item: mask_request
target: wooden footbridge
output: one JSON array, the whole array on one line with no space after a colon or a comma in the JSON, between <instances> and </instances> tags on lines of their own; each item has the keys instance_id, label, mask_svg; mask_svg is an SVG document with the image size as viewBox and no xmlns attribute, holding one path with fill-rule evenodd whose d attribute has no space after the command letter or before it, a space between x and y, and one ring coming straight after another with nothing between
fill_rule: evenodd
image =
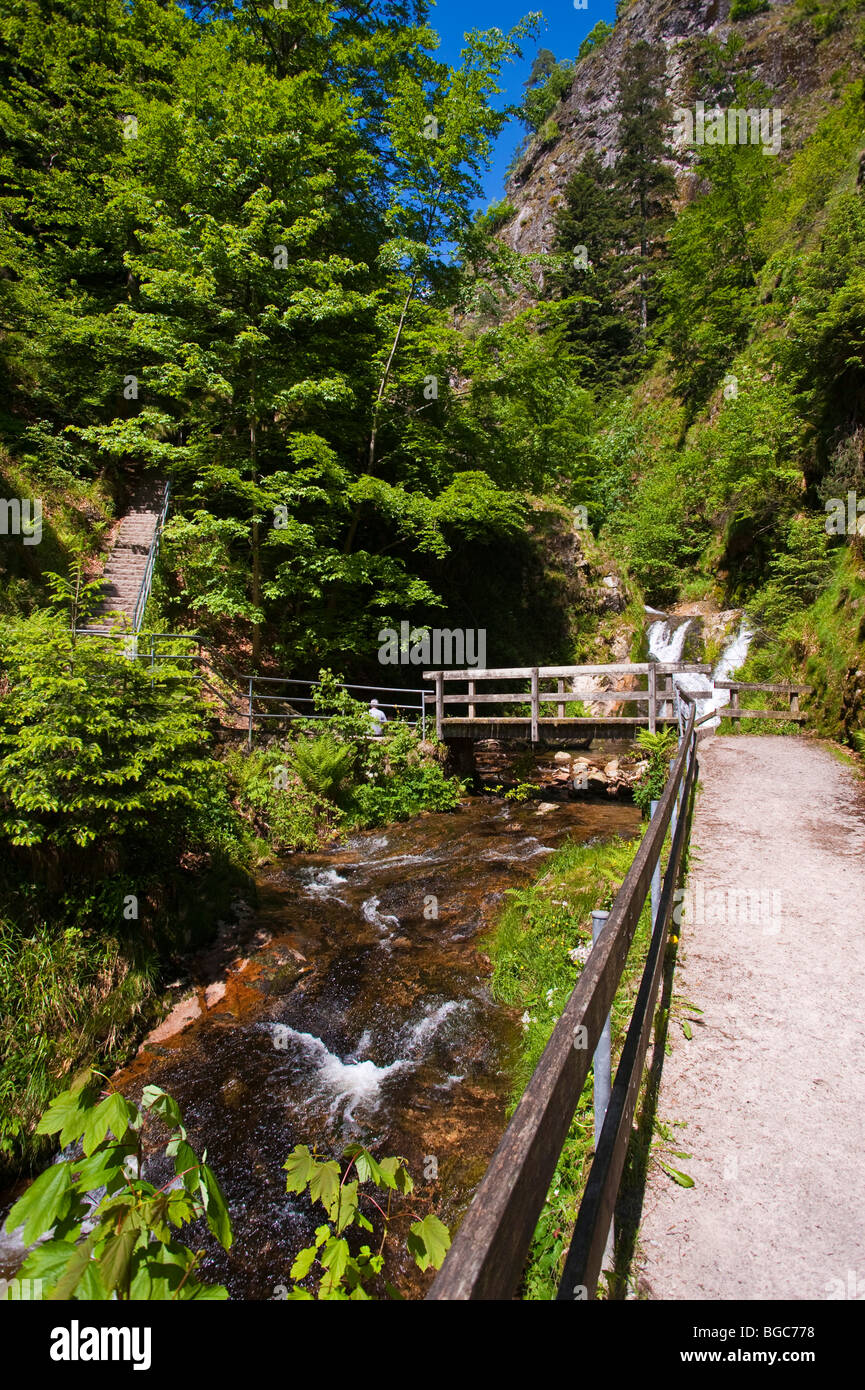
<instances>
[{"instance_id":1,"label":"wooden footbridge","mask_svg":"<svg viewBox=\"0 0 865 1390\"><path fill-rule=\"evenodd\" d=\"M618 739L633 737L640 726L651 731L679 723L677 704L678 677L704 677L691 685L701 699L712 697L715 691L723 691L723 715L735 719L761 718L799 722L805 719L799 708L799 695L809 687L713 680L710 664L644 662L540 667L424 671L424 679L434 682L434 693L425 698L435 706L436 738L449 744L493 739L529 741L533 744L576 739ZM789 701L787 709L746 709L740 705L740 693L754 691L781 694ZM717 707L696 722L701 723L717 717ZM586 706L601 706L601 712L584 710Z\"/></svg>"}]
</instances>

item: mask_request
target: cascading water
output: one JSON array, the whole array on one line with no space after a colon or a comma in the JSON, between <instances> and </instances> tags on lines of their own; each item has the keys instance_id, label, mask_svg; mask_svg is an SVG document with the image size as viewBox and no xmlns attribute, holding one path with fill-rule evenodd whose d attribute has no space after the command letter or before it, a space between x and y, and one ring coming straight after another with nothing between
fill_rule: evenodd
<instances>
[{"instance_id":1,"label":"cascading water","mask_svg":"<svg viewBox=\"0 0 865 1390\"><path fill-rule=\"evenodd\" d=\"M677 623L666 616L662 616L650 625L648 631L648 643L649 659L661 663L676 663L682 660L682 654L688 630L693 620L689 618Z\"/></svg>"},{"instance_id":2,"label":"cascading water","mask_svg":"<svg viewBox=\"0 0 865 1390\"><path fill-rule=\"evenodd\" d=\"M658 614L647 630L649 660L666 663L681 661L687 631L693 620L689 618L677 623L667 615ZM712 680L727 680L744 665L755 632L744 614L736 634L728 640L712 673ZM730 691L714 690L711 696L698 701L697 718L722 708L729 703ZM707 678L697 673L681 673L675 676L675 683L685 690L694 691L706 688ZM702 726L707 729L716 728L721 719L719 714ZM646 609L648 613L656 614L657 610Z\"/></svg>"}]
</instances>

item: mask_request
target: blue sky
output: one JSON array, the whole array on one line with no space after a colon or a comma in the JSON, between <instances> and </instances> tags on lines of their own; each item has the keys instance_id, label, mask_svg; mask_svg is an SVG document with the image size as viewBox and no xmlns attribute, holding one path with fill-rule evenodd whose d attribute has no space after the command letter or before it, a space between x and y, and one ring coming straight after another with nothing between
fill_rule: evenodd
<instances>
[{"instance_id":1,"label":"blue sky","mask_svg":"<svg viewBox=\"0 0 865 1390\"><path fill-rule=\"evenodd\" d=\"M559 60L575 58L582 40L600 20L613 24L615 17L616 0L588 0L586 9L574 9L573 0L438 0L431 7L430 24L441 36L440 58L452 64L457 64L465 30L498 27L506 32L530 11L540 10L544 18L537 40L524 46L524 59L511 64L504 70L502 103L520 101L533 59L539 47L549 48ZM500 136L492 166L485 180L486 202L497 202L503 197L505 172L515 148L524 133L524 127L516 121L510 121Z\"/></svg>"}]
</instances>

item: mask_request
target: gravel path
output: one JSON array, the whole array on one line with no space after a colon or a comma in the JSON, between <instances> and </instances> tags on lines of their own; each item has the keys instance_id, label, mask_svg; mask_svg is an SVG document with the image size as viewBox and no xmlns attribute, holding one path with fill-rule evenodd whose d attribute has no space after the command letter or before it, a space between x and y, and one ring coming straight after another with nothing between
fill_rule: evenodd
<instances>
[{"instance_id":1,"label":"gravel path","mask_svg":"<svg viewBox=\"0 0 865 1390\"><path fill-rule=\"evenodd\" d=\"M817 1299L865 1297L865 791L857 775L821 745L803 738L742 736L715 738L700 747L700 782L674 993L703 1010L688 1042L675 1018L670 1027L671 1054L664 1061L657 1118L673 1128L672 1148L692 1153L692 1158L667 1160L694 1178L694 1188L682 1188L654 1164L648 1178L636 1265L638 1296L660 1299Z\"/></svg>"}]
</instances>

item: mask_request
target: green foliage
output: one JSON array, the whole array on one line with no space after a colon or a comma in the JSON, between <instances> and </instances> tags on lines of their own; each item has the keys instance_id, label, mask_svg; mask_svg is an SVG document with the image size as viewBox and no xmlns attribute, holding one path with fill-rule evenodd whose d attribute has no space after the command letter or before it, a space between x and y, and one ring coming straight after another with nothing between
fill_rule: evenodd
<instances>
[{"instance_id":1,"label":"green foliage","mask_svg":"<svg viewBox=\"0 0 865 1390\"><path fill-rule=\"evenodd\" d=\"M293 747L291 755L291 766L306 790L319 800L328 800L339 804L354 774L357 755L356 749L350 744L338 742L332 734L326 733L313 740L301 740Z\"/></svg>"},{"instance_id":2,"label":"green foliage","mask_svg":"<svg viewBox=\"0 0 865 1390\"><path fill-rule=\"evenodd\" d=\"M649 815L651 802L660 799L669 776L670 764L677 745L678 735L674 728L668 727L655 733L650 733L645 729L637 729L636 743L647 757L648 766L633 790L635 804L639 806L645 818Z\"/></svg>"},{"instance_id":3,"label":"green foliage","mask_svg":"<svg viewBox=\"0 0 865 1390\"><path fill-rule=\"evenodd\" d=\"M456 811L466 790L458 779L447 776L441 763L420 747L417 735L404 724L393 720L388 726L388 739L372 740L367 744L364 773L353 794L350 817L358 823L367 826L405 820L422 811Z\"/></svg>"},{"instance_id":4,"label":"green foliage","mask_svg":"<svg viewBox=\"0 0 865 1390\"><path fill-rule=\"evenodd\" d=\"M153 1084L144 1088L140 1108L109 1088L102 1092L87 1070L56 1097L38 1126L41 1133L57 1136L61 1149L72 1143L81 1149L76 1157L60 1159L40 1174L13 1206L6 1220L7 1232L23 1225L23 1240L28 1244L43 1238L21 1265L20 1278L42 1280L45 1297L55 1300L196 1300L228 1298L223 1286L205 1284L194 1275L204 1251L193 1252L176 1239L173 1231L203 1217L210 1231L226 1250L233 1242L226 1201L214 1173L191 1147L175 1100ZM157 1187L143 1178L143 1125L148 1112L171 1132L164 1150L181 1185Z\"/></svg>"},{"instance_id":5,"label":"green foliage","mask_svg":"<svg viewBox=\"0 0 865 1390\"><path fill-rule=\"evenodd\" d=\"M698 162L697 173L706 183L706 192L682 211L669 236L669 263L662 275L662 291L667 310L665 329L679 393L689 405L704 404L746 342L759 306L759 275L766 256L760 250L759 223L773 179L772 162L758 146L710 146Z\"/></svg>"},{"instance_id":6,"label":"green foliage","mask_svg":"<svg viewBox=\"0 0 865 1390\"><path fill-rule=\"evenodd\" d=\"M547 71L544 82L529 87L520 112L520 117L530 131L541 132L542 142L554 137L542 134L549 121L552 113L560 102L570 91L573 80L573 65L567 62L553 63Z\"/></svg>"},{"instance_id":7,"label":"green foliage","mask_svg":"<svg viewBox=\"0 0 865 1390\"><path fill-rule=\"evenodd\" d=\"M308 1194L311 1201L323 1207L328 1220L317 1228L314 1244L299 1251L291 1269L292 1288L284 1290L288 1300L367 1300L374 1296L367 1289L383 1274L393 1195L408 1197L415 1187L405 1160L397 1157L377 1159L360 1144L351 1144L344 1153L349 1160L344 1172L336 1159L321 1160L305 1145L296 1145L285 1162L287 1193ZM432 1212L412 1222L405 1246L421 1271L440 1268L451 1242L448 1230ZM382 1233L378 1249L365 1242L353 1253L345 1233L354 1229L374 1235L376 1212L381 1219ZM371 1187L387 1194L386 1210L370 1193ZM385 1280L387 1295L400 1299L398 1290ZM348 1181L353 1169L356 1177Z\"/></svg>"},{"instance_id":8,"label":"green foliage","mask_svg":"<svg viewBox=\"0 0 865 1390\"><path fill-rule=\"evenodd\" d=\"M647 330L657 311L657 278L676 185L668 164L671 153L666 141L666 128L671 112L665 92L664 58L643 40L626 47L617 75L618 157L613 167L603 166L596 154L586 156L566 186L564 201L556 216L556 249L564 255L550 282L563 296L568 335L582 379L602 385L618 384L631 378L646 354Z\"/></svg>"},{"instance_id":9,"label":"green foliage","mask_svg":"<svg viewBox=\"0 0 865 1390\"><path fill-rule=\"evenodd\" d=\"M337 808L325 804L306 789L297 777L290 775L286 752L278 747L265 750L232 749L225 757L225 766L237 804L274 850L291 849L312 851L333 833L340 820Z\"/></svg>"},{"instance_id":10,"label":"green foliage","mask_svg":"<svg viewBox=\"0 0 865 1390\"><path fill-rule=\"evenodd\" d=\"M593 28L582 42L578 51L577 58L578 62L585 57L595 48L600 47L613 31L614 26L600 20Z\"/></svg>"},{"instance_id":11,"label":"green foliage","mask_svg":"<svg viewBox=\"0 0 865 1390\"><path fill-rule=\"evenodd\" d=\"M734 22L765 12L771 8L769 0L732 0L729 19Z\"/></svg>"},{"instance_id":12,"label":"green foliage","mask_svg":"<svg viewBox=\"0 0 865 1390\"><path fill-rule=\"evenodd\" d=\"M55 853L154 834L154 816L161 818L160 834L194 805L204 773L205 729L195 684L182 669L165 662L153 669L126 657L122 644L111 639L75 638L54 615L42 611L21 622L5 621L0 625L0 661L6 680L0 700L0 834L11 845L33 848L50 842Z\"/></svg>"},{"instance_id":13,"label":"green foliage","mask_svg":"<svg viewBox=\"0 0 865 1390\"><path fill-rule=\"evenodd\" d=\"M514 803L521 804L527 801L537 794L538 788L534 783L522 781L504 793L505 799Z\"/></svg>"},{"instance_id":14,"label":"green foliage","mask_svg":"<svg viewBox=\"0 0 865 1390\"><path fill-rule=\"evenodd\" d=\"M422 811L457 811L464 792L462 783L447 776L442 765L417 732L400 720L389 719L382 737L373 737L367 705L353 698L336 675L323 669L313 695L315 712L327 717L326 733L315 720L296 721L297 736L280 747L231 752L225 761L240 805L251 816L257 829L266 835L273 848L312 849L347 825L373 826L407 819Z\"/></svg>"},{"instance_id":15,"label":"green foliage","mask_svg":"<svg viewBox=\"0 0 865 1390\"><path fill-rule=\"evenodd\" d=\"M779 630L797 613L812 604L830 579L832 567L824 516L798 515L791 520L787 529L785 548L774 555L770 563L768 582L749 603L749 614L770 629Z\"/></svg>"},{"instance_id":16,"label":"green foliage","mask_svg":"<svg viewBox=\"0 0 865 1390\"><path fill-rule=\"evenodd\" d=\"M543 874L533 885L507 893L509 900L492 939L490 952L494 967L492 986L495 997L522 1012L522 1041L515 1071L511 1105L516 1105L579 978L591 948L591 910L609 909L639 844L639 837L629 842L619 838L604 844L568 844L546 860ZM591 1073L579 1101L537 1225L524 1278L522 1296L529 1300L551 1300L555 1295L594 1152ZM611 1012L614 1068L633 1009L651 930L649 904L643 910Z\"/></svg>"}]
</instances>

